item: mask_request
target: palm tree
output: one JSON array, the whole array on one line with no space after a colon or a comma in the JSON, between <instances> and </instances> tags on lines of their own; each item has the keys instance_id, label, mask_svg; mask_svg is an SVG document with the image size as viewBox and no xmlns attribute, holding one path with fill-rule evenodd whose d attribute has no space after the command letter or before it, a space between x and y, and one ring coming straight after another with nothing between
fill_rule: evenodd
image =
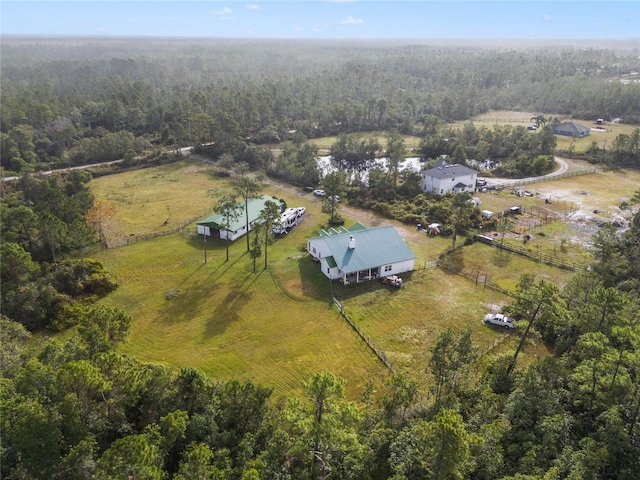
<instances>
[{"instance_id":1,"label":"palm tree","mask_svg":"<svg viewBox=\"0 0 640 480\"><path fill-rule=\"evenodd\" d=\"M532 116L530 120L535 122L540 128L544 128L544 126L548 123L550 119L549 119L542 114L537 114L537 115L533 117Z\"/></svg>"}]
</instances>

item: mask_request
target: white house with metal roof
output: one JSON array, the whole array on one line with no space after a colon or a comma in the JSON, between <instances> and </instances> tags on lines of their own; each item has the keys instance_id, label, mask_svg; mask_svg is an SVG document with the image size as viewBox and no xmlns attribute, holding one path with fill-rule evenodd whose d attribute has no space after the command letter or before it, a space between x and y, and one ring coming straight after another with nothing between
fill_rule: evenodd
<instances>
[{"instance_id":1,"label":"white house with metal roof","mask_svg":"<svg viewBox=\"0 0 640 480\"><path fill-rule=\"evenodd\" d=\"M237 219L232 222L228 229L224 229L224 220L222 214L214 214L205 218L197 223L197 233L215 238L228 239L232 241L247 233L246 222L247 217L244 202L238 202L241 206L240 214ZM274 197L264 195L258 198L248 199L249 232L254 223L259 220L260 213L264 208L265 202L269 200L273 201L282 207L282 201Z\"/></svg>"},{"instance_id":2,"label":"white house with metal roof","mask_svg":"<svg viewBox=\"0 0 640 480\"><path fill-rule=\"evenodd\" d=\"M421 190L426 193L431 193L437 195L441 195L449 193L474 192L476 186L477 176L477 171L462 165L456 164L449 164L443 161L439 161L433 168L421 172L422 181L421 184Z\"/></svg>"},{"instance_id":3,"label":"white house with metal roof","mask_svg":"<svg viewBox=\"0 0 640 480\"><path fill-rule=\"evenodd\" d=\"M337 229L321 230L319 236L307 239L307 247L309 252L320 264L323 274L331 279L340 279L344 284L355 283L399 274L413 270L416 257L394 227L390 225L373 227L369 228L357 222L350 228L341 227Z\"/></svg>"}]
</instances>

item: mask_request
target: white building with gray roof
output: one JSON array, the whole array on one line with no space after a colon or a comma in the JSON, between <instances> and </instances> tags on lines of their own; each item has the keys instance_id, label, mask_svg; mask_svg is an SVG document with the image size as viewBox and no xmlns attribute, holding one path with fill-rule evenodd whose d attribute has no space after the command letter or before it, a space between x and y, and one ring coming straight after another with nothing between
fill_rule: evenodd
<instances>
[{"instance_id":1,"label":"white building with gray roof","mask_svg":"<svg viewBox=\"0 0 640 480\"><path fill-rule=\"evenodd\" d=\"M443 195L448 193L475 192L477 177L477 171L462 165L456 164L449 164L443 161L439 161L433 168L421 172L422 181L421 186L422 192L438 195Z\"/></svg>"}]
</instances>

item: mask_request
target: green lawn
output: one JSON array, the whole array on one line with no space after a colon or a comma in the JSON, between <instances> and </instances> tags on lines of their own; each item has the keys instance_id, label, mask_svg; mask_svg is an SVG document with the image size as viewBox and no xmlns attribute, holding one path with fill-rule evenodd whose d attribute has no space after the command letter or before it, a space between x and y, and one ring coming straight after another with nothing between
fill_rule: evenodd
<instances>
[{"instance_id":1,"label":"green lawn","mask_svg":"<svg viewBox=\"0 0 640 480\"><path fill-rule=\"evenodd\" d=\"M348 395L355 399L370 378L380 387L388 371L342 318L330 301L329 282L305 253L306 238L316 235L327 219L317 198L298 189L269 184L262 192L285 199L289 206L305 206L308 212L299 226L269 247L269 269L263 270L263 258L258 259L258 271L254 274L244 237L231 244L229 262L225 262L225 244L221 241L207 241L208 263L204 264L203 244L193 223L178 233L95 253L119 281L121 286L102 302L123 308L134 317L131 335L120 350L144 362L162 363L175 367L195 366L217 379L249 379L275 388L277 397L296 394L305 380L317 371L330 371L348 380ZM417 255L416 271L405 276L405 287L398 291L376 282L346 287L334 284L334 291L351 317L396 368L422 379L429 346L442 330L472 328L474 340L484 351L505 334L480 322L487 310L505 305L510 299L455 274L422 268L450 245L450 238L429 237L411 227L386 220L367 212L351 208L344 211L347 226L359 220L366 224L393 223ZM166 209L166 199L175 198L185 219L196 214L203 207L198 198L212 204L221 192L228 190L227 182L212 176L201 162L186 160L174 164L97 179L91 183L92 190L114 202L122 219L127 218L132 232L144 232L148 217L135 214L139 206L132 199L117 193L121 184L135 189L137 198L145 198L146 210L152 218L160 218ZM568 274L516 256L494 261L495 251L480 244L461 249L459 260L470 270L482 268L491 281L512 289L523 271L535 271L543 278L562 283ZM540 344L525 348L524 357L545 354ZM516 341L508 338L498 349L512 351Z\"/></svg>"}]
</instances>

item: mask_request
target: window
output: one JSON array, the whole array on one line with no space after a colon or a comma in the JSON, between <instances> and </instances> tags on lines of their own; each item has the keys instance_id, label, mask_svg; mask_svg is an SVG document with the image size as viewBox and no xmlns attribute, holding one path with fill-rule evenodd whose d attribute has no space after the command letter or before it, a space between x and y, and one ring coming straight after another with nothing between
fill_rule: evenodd
<instances>
[{"instance_id":1,"label":"window","mask_svg":"<svg viewBox=\"0 0 640 480\"><path fill-rule=\"evenodd\" d=\"M392 271L392 265L388 265L384 266L384 272L386 273Z\"/></svg>"},{"instance_id":2,"label":"window","mask_svg":"<svg viewBox=\"0 0 640 480\"><path fill-rule=\"evenodd\" d=\"M312 248L314 255L316 253L316 249L314 246L313 249Z\"/></svg>"}]
</instances>

